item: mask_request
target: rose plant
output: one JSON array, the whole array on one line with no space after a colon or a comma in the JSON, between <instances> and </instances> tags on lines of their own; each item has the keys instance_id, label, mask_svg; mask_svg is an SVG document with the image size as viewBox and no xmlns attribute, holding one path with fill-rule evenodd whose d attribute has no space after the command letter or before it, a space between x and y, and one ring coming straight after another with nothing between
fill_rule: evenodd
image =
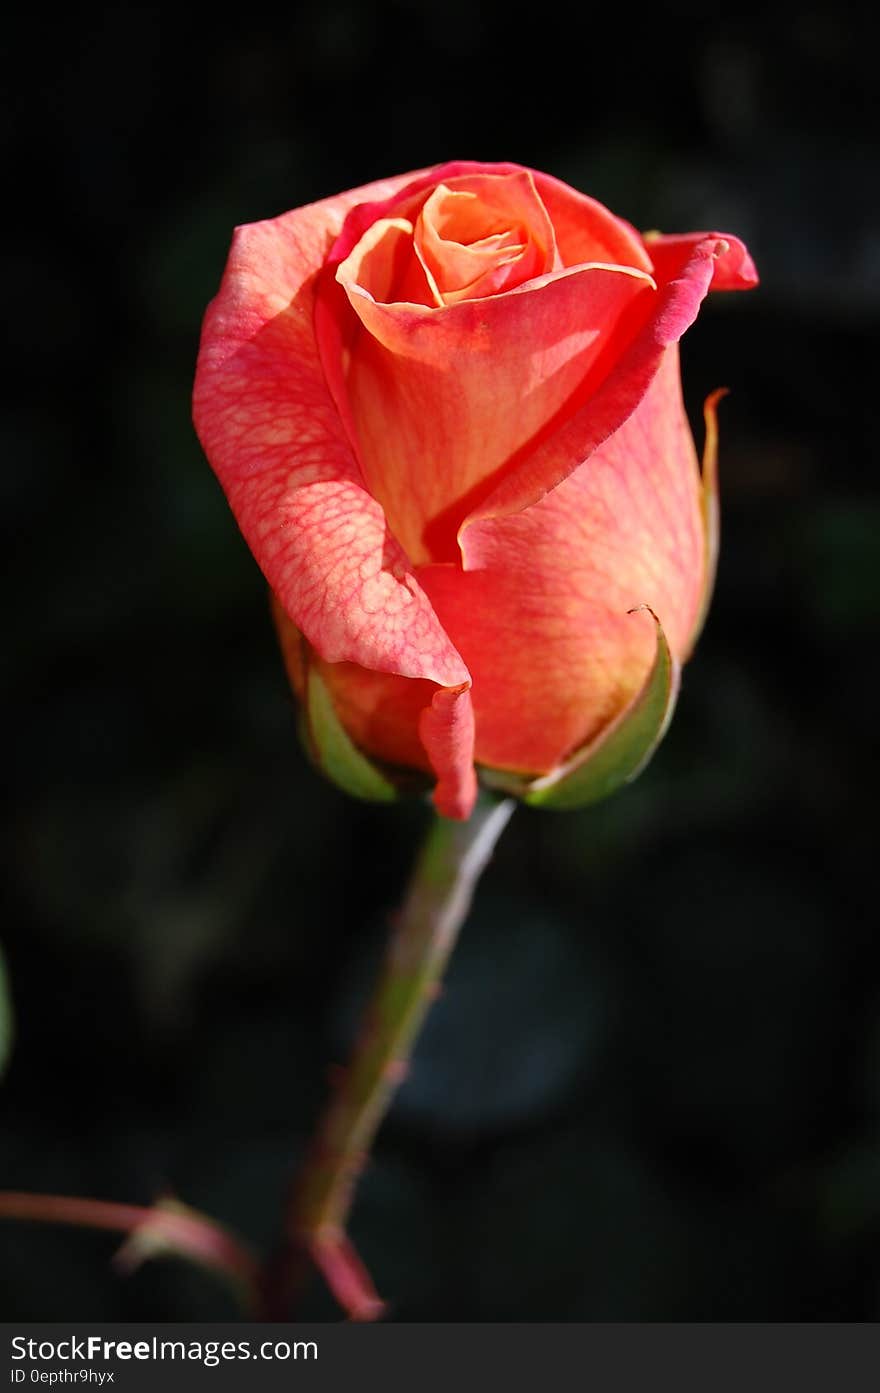
<instances>
[{"instance_id":1,"label":"rose plant","mask_svg":"<svg viewBox=\"0 0 880 1393\"><path fill-rule=\"evenodd\" d=\"M742 242L725 234L647 235L551 176L513 164L456 162L370 185L237 230L220 290L205 316L193 401L197 430L249 545L268 579L286 664L300 701L307 747L323 771L352 793L379 799L430 783L438 813L393 929L388 956L350 1065L337 1084L289 1207L267 1313L285 1318L298 1256L314 1261L350 1316L372 1319L382 1304L345 1231L356 1178L406 1063L486 859L518 798L565 808L602 798L641 769L664 734L675 701L680 666L693 647L709 599L717 538L714 397L708 401L702 478L682 401L677 344L710 288L748 288L757 276Z\"/></svg>"},{"instance_id":2,"label":"rose plant","mask_svg":"<svg viewBox=\"0 0 880 1393\"><path fill-rule=\"evenodd\" d=\"M712 579L712 527L680 388L677 344L709 289L744 289L757 283L753 263L738 238L716 232L646 237L594 200L545 174L512 164L456 162L369 185L237 230L220 290L205 319L194 397L196 428L251 548L271 586L288 669L305 707L310 744L326 770L356 792L390 797L401 769L421 771L433 781L436 808L449 818L467 818L476 795L475 765L521 794L550 790L631 713L654 670L659 637L669 658L665 698L629 762L644 762L669 712L676 669L692 648ZM596 792L559 788L562 805Z\"/></svg>"},{"instance_id":3,"label":"rose plant","mask_svg":"<svg viewBox=\"0 0 880 1393\"><path fill-rule=\"evenodd\" d=\"M345 1231L357 1176L411 1052L486 861L518 798L566 808L603 797L643 768L669 723L681 665L694 644L710 595L717 538L714 397L708 400L702 479L681 397L677 345L709 289L749 288L758 278L742 242L717 232L644 237L602 205L545 174L515 165L457 162L379 182L237 230L219 293L205 317L193 399L196 428L248 542L268 579L287 667L301 703L307 745L323 771L354 794L382 799L421 782L432 785L437 812L394 925L387 957L349 1068L340 1074L286 1213L280 1250L262 1263L216 1222L165 1196L151 1207L22 1192L0 1192L0 1218L61 1222L128 1233L120 1259L127 1268L152 1255L172 1251L224 1273L254 1315L285 1320L304 1258L317 1266L349 1316L373 1319L383 1306Z\"/></svg>"}]
</instances>

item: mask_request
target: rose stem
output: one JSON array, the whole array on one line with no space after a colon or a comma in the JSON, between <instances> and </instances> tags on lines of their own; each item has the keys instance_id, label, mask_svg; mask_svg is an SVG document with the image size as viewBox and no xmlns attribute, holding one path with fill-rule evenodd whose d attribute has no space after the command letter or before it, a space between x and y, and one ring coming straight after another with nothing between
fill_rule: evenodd
<instances>
[{"instance_id":1,"label":"rose stem","mask_svg":"<svg viewBox=\"0 0 880 1393\"><path fill-rule=\"evenodd\" d=\"M286 1225L286 1247L266 1276L266 1313L269 1319L286 1319L291 1292L301 1274L303 1256L315 1264L338 1302L353 1320L374 1320L384 1306L344 1230L355 1187L377 1130L404 1075L417 1034L438 991L440 980L471 904L475 886L516 803L482 794L468 822L434 818L420 853L401 908L394 920L384 966L364 1018L354 1054L322 1116L305 1167L293 1185Z\"/></svg>"},{"instance_id":2,"label":"rose stem","mask_svg":"<svg viewBox=\"0 0 880 1393\"><path fill-rule=\"evenodd\" d=\"M21 1192L0 1192L0 1219L43 1222L116 1231L128 1234L130 1243L142 1235L147 1243L163 1244L181 1255L219 1271L234 1283L249 1309L256 1305L258 1269L255 1259L236 1239L215 1222L191 1209L169 1205L141 1206L83 1198ZM137 1249L126 1244L115 1257L118 1267L131 1270L140 1261ZM142 1256L148 1256L150 1251L147 1245Z\"/></svg>"}]
</instances>

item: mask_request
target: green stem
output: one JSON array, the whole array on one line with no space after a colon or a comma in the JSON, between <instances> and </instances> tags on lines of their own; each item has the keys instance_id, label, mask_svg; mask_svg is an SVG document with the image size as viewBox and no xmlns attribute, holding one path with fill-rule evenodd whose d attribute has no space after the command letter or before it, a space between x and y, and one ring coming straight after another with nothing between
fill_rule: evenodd
<instances>
[{"instance_id":1,"label":"green stem","mask_svg":"<svg viewBox=\"0 0 880 1393\"><path fill-rule=\"evenodd\" d=\"M293 1194L286 1226L287 1256L303 1252L317 1266L337 1300L353 1319L372 1320L382 1312L382 1302L344 1231L355 1187L377 1130L405 1073L415 1040L438 988L460 928L468 914L475 886L516 803L483 796L467 823L435 818L417 862L401 909L396 916L385 962L349 1068L342 1077L318 1127L311 1154ZM282 1275L273 1308L278 1319L287 1301L286 1278ZM280 1271L290 1273L290 1261Z\"/></svg>"}]
</instances>

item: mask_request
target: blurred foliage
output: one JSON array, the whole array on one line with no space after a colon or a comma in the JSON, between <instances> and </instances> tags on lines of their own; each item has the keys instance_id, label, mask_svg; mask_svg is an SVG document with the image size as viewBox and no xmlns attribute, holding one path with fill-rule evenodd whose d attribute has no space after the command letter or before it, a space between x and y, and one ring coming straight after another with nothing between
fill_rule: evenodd
<instances>
[{"instance_id":1,"label":"blurred foliage","mask_svg":"<svg viewBox=\"0 0 880 1393\"><path fill-rule=\"evenodd\" d=\"M880 1311L880 974L874 924L875 813L867 761L877 720L870 670L878 613L874 379L880 296L880 216L874 166L875 45L827 3L750 18L680 3L627 45L581 8L532 48L507 10L398 1L313 0L207 27L195 11L120 6L52 19L21 7L10 19L7 258L1 293L15 349L4 375L3 543L14 582L7 619L9 909L3 931L18 1017L16 1048L1 1096L0 1185L146 1203L167 1189L266 1247L274 1240L285 1186L339 1057L424 822L422 806L360 807L319 782L301 755L263 588L190 428L189 395L201 315L223 268L231 227L377 177L448 157L512 158L556 172L646 228L726 227L748 239L764 278L758 294L711 302L683 346L687 403L698 432L702 397L723 382L733 390L721 409L722 551L717 598L665 744L642 780L610 802L577 814L517 813L486 879L448 982L364 1182L353 1230L397 1319L876 1320ZM155 1264L123 1282L109 1271L109 1237L6 1224L0 1254L0 1302L6 1319L233 1318L214 1282L179 1265ZM316 1287L303 1314L335 1317Z\"/></svg>"}]
</instances>

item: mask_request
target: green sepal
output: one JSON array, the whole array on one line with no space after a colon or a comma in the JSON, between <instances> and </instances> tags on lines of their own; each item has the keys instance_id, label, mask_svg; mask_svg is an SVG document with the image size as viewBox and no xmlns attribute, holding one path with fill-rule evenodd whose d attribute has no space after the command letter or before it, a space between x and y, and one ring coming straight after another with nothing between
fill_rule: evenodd
<instances>
[{"instance_id":1,"label":"green sepal","mask_svg":"<svg viewBox=\"0 0 880 1393\"><path fill-rule=\"evenodd\" d=\"M319 771L339 788L353 797L372 802L389 802L398 799L398 789L354 744L337 715L331 696L316 667L310 664L307 671L303 727L304 743Z\"/></svg>"},{"instance_id":2,"label":"green sepal","mask_svg":"<svg viewBox=\"0 0 880 1393\"><path fill-rule=\"evenodd\" d=\"M704 539L705 574L699 610L684 659L689 657L703 629L714 591L717 569L720 538L720 511L717 462L718 442L717 405L728 393L728 388L718 388L708 396L704 404L705 437L702 464L700 494L700 508Z\"/></svg>"},{"instance_id":3,"label":"green sepal","mask_svg":"<svg viewBox=\"0 0 880 1393\"><path fill-rule=\"evenodd\" d=\"M645 605L629 613L648 610L656 624L656 650L653 665L643 686L623 712L592 741L550 774L530 781L496 771L485 771L484 779L491 787L514 794L528 805L555 810L574 810L602 800L636 778L649 762L667 729L675 707L680 681L680 666L672 654L660 622Z\"/></svg>"}]
</instances>

